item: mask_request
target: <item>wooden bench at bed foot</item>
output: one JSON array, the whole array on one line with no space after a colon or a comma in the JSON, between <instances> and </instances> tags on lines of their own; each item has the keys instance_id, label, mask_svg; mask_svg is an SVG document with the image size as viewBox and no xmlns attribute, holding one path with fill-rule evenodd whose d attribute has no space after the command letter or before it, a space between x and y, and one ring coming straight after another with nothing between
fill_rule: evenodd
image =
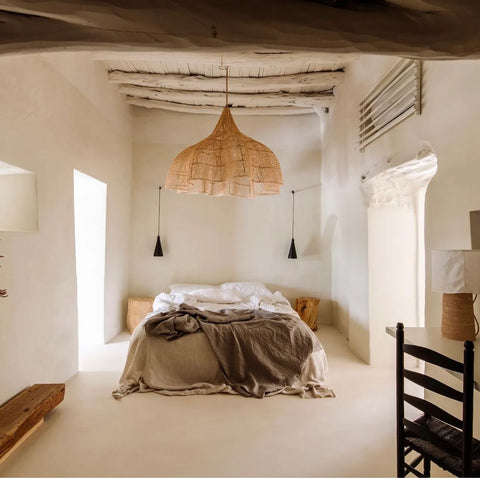
<instances>
[{"instance_id":1,"label":"wooden bench at bed foot","mask_svg":"<svg viewBox=\"0 0 480 479\"><path fill-rule=\"evenodd\" d=\"M0 407L0 464L5 461L10 454L30 435L42 424L45 416L59 404L63 401L65 393L65 384L36 384L23 390Z\"/></svg>"}]
</instances>

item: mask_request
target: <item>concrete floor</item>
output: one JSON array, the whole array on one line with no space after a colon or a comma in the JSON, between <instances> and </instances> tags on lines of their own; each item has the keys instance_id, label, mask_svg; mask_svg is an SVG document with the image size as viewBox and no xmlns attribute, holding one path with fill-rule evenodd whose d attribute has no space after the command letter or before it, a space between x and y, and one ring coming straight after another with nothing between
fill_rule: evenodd
<instances>
[{"instance_id":1,"label":"concrete floor","mask_svg":"<svg viewBox=\"0 0 480 479\"><path fill-rule=\"evenodd\" d=\"M362 363L349 350L345 340L336 329L321 325L318 335L327 352L330 367L328 385L334 389L337 398L303 400L295 396L277 396L261 400L226 395L167 397L153 393L133 394L118 401L112 398L111 391L115 388L125 360L129 337L125 332L112 342L89 353L89 360L82 362L86 371L79 372L67 382L65 401L48 416L45 422L0 468L0 476L17 477L309 477L390 477L395 476L394 370L390 368L373 368ZM394 341L386 336L384 341Z\"/></svg>"}]
</instances>

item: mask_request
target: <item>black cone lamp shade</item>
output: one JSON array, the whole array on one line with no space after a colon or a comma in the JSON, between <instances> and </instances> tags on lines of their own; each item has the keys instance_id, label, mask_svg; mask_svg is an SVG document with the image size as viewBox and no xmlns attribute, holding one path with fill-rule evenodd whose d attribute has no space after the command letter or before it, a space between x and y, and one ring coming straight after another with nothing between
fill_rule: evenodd
<instances>
[{"instance_id":1,"label":"black cone lamp shade","mask_svg":"<svg viewBox=\"0 0 480 479\"><path fill-rule=\"evenodd\" d=\"M288 256L289 259L297 259L297 255L296 251L294 237L293 239L292 237L289 251Z\"/></svg>"},{"instance_id":2,"label":"black cone lamp shade","mask_svg":"<svg viewBox=\"0 0 480 479\"><path fill-rule=\"evenodd\" d=\"M157 232L157 236L156 243L154 251L154 257L163 257L163 251L161 243L159 234L160 224L160 201L161 187L159 187L159 192L158 209L158 213Z\"/></svg>"},{"instance_id":3,"label":"black cone lamp shade","mask_svg":"<svg viewBox=\"0 0 480 479\"><path fill-rule=\"evenodd\" d=\"M294 196L295 193L293 189L291 192L292 194L292 237L289 251L288 256L289 259L297 259L297 255L294 238L294 219L295 215Z\"/></svg>"},{"instance_id":4,"label":"black cone lamp shade","mask_svg":"<svg viewBox=\"0 0 480 479\"><path fill-rule=\"evenodd\" d=\"M154 252L154 256L158 257L162 257L163 255L163 251L159 235L157 235L157 238Z\"/></svg>"}]
</instances>

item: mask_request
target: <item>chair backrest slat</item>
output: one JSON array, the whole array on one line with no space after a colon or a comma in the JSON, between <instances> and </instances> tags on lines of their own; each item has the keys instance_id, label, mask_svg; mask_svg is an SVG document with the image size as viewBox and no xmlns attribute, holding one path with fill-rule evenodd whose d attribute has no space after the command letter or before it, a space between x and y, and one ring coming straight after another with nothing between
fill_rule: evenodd
<instances>
[{"instance_id":1,"label":"chair backrest slat","mask_svg":"<svg viewBox=\"0 0 480 479\"><path fill-rule=\"evenodd\" d=\"M427 375L404 369L404 376L411 381L423 387L439 394L455 400L461 402L463 401L463 393Z\"/></svg>"},{"instance_id":2,"label":"chair backrest slat","mask_svg":"<svg viewBox=\"0 0 480 479\"><path fill-rule=\"evenodd\" d=\"M424 347L408 344L404 344L403 347L404 352L408 354L417 358L436 365L459 373L463 373L464 367L462 363L454 360L444 355L437 352Z\"/></svg>"},{"instance_id":3,"label":"chair backrest slat","mask_svg":"<svg viewBox=\"0 0 480 479\"><path fill-rule=\"evenodd\" d=\"M454 416L448 413L439 407L425 400L418 397L412 396L404 393L404 400L408 403L420 410L429 416L434 417L459 429L462 429L463 425L462 421Z\"/></svg>"},{"instance_id":4,"label":"chair backrest slat","mask_svg":"<svg viewBox=\"0 0 480 479\"><path fill-rule=\"evenodd\" d=\"M435 445L450 454L459 457L461 456L461 451L453 446L449 443L437 436L432 433L427 429L417 423L404 419L403 424L408 427L408 429L414 432L416 436L421 438Z\"/></svg>"}]
</instances>

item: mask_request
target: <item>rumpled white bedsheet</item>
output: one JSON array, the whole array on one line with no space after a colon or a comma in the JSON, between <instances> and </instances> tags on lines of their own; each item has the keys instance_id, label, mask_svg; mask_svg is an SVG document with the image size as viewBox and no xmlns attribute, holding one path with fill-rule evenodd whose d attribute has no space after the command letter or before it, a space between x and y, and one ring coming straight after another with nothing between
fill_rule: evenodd
<instances>
[{"instance_id":1,"label":"rumpled white bedsheet","mask_svg":"<svg viewBox=\"0 0 480 479\"><path fill-rule=\"evenodd\" d=\"M168 341L162 337L147 336L143 326L150 317L161 312L177 309L180 304L185 303L200 309L214 311L225 309L242 309L261 308L269 311L289 314L300 320L298 314L294 311L286 298L278 292L269 295L248 297L239 302L229 304L221 303L208 303L199 301L194 297L184 294L177 295L162 293L156 297L153 306L154 311L141 321L134 331L130 343L126 364L117 390L113 391L113 396L118 399L135 391L144 392L152 391L166 395L184 395L222 393L237 394L225 381L214 353L204 333L189 334L172 341ZM279 393L299 395L303 398L334 397L334 392L325 385L328 366L325 350L312 331L316 347L305 363L302 373L290 386L283 389Z\"/></svg>"}]
</instances>

